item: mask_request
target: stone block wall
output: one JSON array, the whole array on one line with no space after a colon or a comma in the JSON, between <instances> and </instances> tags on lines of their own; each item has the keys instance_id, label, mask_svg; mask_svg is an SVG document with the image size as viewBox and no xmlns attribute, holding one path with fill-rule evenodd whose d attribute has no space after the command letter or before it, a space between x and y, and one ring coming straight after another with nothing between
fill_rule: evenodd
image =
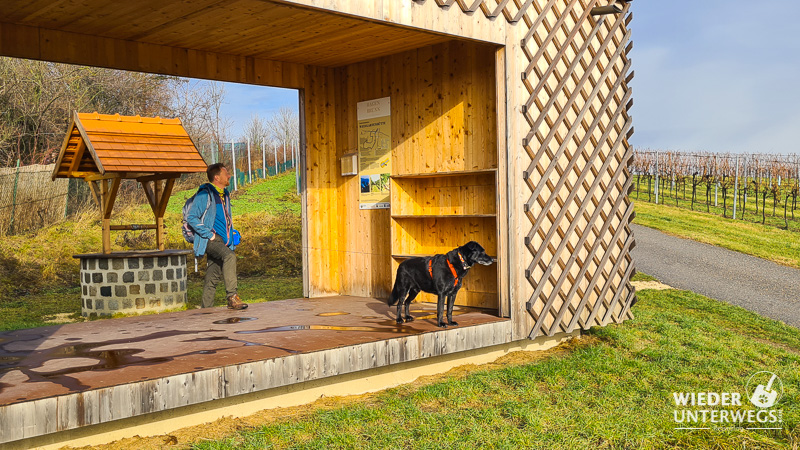
<instances>
[{"instance_id":1,"label":"stone block wall","mask_svg":"<svg viewBox=\"0 0 800 450\"><path fill-rule=\"evenodd\" d=\"M112 255L81 255L82 316L98 315L105 316L121 313L137 313L168 310L182 307L187 300L187 291L186 254L156 254L145 256L140 254L132 256Z\"/></svg>"}]
</instances>

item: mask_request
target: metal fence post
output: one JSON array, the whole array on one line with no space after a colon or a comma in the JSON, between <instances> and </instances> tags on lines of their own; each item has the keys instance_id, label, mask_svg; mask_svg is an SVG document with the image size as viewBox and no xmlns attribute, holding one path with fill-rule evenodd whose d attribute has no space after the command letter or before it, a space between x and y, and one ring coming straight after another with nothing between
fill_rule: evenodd
<instances>
[{"instance_id":1,"label":"metal fence post","mask_svg":"<svg viewBox=\"0 0 800 450\"><path fill-rule=\"evenodd\" d=\"M277 144L274 148L274 154L275 172L276 177L278 173L278 168L277 149Z\"/></svg>"},{"instance_id":2,"label":"metal fence post","mask_svg":"<svg viewBox=\"0 0 800 450\"><path fill-rule=\"evenodd\" d=\"M20 160L18 157L16 168L15 180L14 185L12 197L12 206L11 219L9 229L9 234L14 234L14 224L16 204L16 198L18 182L19 175L20 169Z\"/></svg>"},{"instance_id":3,"label":"metal fence post","mask_svg":"<svg viewBox=\"0 0 800 450\"><path fill-rule=\"evenodd\" d=\"M735 178L734 193L733 216L733 220L737 219L736 218L737 209L738 189L739 167L739 157L737 154L736 159L736 167Z\"/></svg>"},{"instance_id":4,"label":"metal fence post","mask_svg":"<svg viewBox=\"0 0 800 450\"><path fill-rule=\"evenodd\" d=\"M248 183L251 184L252 182L251 158L251 153L250 138L248 138L247 143L248 163Z\"/></svg>"},{"instance_id":5,"label":"metal fence post","mask_svg":"<svg viewBox=\"0 0 800 450\"><path fill-rule=\"evenodd\" d=\"M238 190L238 175L236 167L235 143L233 142L231 143L232 151L233 168L234 184L234 190Z\"/></svg>"},{"instance_id":6,"label":"metal fence post","mask_svg":"<svg viewBox=\"0 0 800 450\"><path fill-rule=\"evenodd\" d=\"M282 162L284 171L286 168L286 161L287 163L286 156L286 140L284 137L283 142L283 164Z\"/></svg>"},{"instance_id":7,"label":"metal fence post","mask_svg":"<svg viewBox=\"0 0 800 450\"><path fill-rule=\"evenodd\" d=\"M660 190L659 185L659 153L657 152L654 154L656 155L655 162L655 186L656 190L655 197L655 204L659 204L659 194Z\"/></svg>"}]
</instances>

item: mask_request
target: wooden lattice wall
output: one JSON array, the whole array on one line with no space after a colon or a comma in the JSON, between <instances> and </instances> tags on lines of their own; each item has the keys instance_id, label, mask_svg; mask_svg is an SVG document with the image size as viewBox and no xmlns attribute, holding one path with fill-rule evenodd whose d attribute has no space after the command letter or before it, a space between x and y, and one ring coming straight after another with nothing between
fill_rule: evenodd
<instances>
[{"instance_id":1,"label":"wooden lattice wall","mask_svg":"<svg viewBox=\"0 0 800 450\"><path fill-rule=\"evenodd\" d=\"M525 307L534 320L529 337L588 328L632 318L630 308L637 298L629 279L635 271L629 251L636 245L629 225L635 215L629 198L632 149L628 142L633 130L628 112L632 104L629 83L633 76L628 55L632 47L629 25L632 18L628 2L620 14L591 16L592 8L609 5L609 0L516 0L512 2L499 0L435 0L442 7L457 4L464 12L483 11L488 18L502 13L509 22L523 21L526 29L519 45L527 63L521 75L527 96L521 108L529 129L521 144L525 154L522 173L512 174L523 178L527 191L521 206L529 227L523 239L526 254L521 257L525 279L533 291L521 290L528 298ZM511 140L509 153L521 151Z\"/></svg>"},{"instance_id":2,"label":"wooden lattice wall","mask_svg":"<svg viewBox=\"0 0 800 450\"><path fill-rule=\"evenodd\" d=\"M522 207L531 227L523 242L529 254L524 276L534 290L525 306L536 322L529 337L601 325L632 318L630 307L636 298L630 282L634 269L630 254L634 241L629 225L633 217L633 206L629 200L631 151L628 141L633 132L628 111L632 104L629 83L633 75L628 54L631 48L629 23L632 17L628 3L621 14L591 17L591 9L606 4L595 0L551 0L535 2L523 18L529 28L521 45L529 63L521 77L529 96L522 109L531 130L522 142L530 163L522 175L531 194Z\"/></svg>"}]
</instances>

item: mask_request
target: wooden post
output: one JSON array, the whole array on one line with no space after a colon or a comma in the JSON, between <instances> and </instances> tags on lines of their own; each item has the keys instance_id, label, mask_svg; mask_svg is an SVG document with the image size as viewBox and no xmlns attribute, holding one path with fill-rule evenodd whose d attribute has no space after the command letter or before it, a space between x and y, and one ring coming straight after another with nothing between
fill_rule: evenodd
<instances>
[{"instance_id":1,"label":"wooden post","mask_svg":"<svg viewBox=\"0 0 800 450\"><path fill-rule=\"evenodd\" d=\"M161 236L161 242L158 246L158 249L162 251L165 249L166 235L166 230L164 224L164 216L174 185L176 178L170 178L166 180L162 195L161 201L159 205L159 209L157 213L157 227L158 232Z\"/></svg>"},{"instance_id":2,"label":"wooden post","mask_svg":"<svg viewBox=\"0 0 800 450\"><path fill-rule=\"evenodd\" d=\"M295 144L293 141L293 163L292 165L295 170L296 174L296 192L299 196L300 192L300 179L298 166L299 154L299 146L295 146Z\"/></svg>"},{"instance_id":3,"label":"wooden post","mask_svg":"<svg viewBox=\"0 0 800 450\"><path fill-rule=\"evenodd\" d=\"M264 139L262 137L261 141L262 151L262 178L266 178L268 175L267 171L266 158L266 148Z\"/></svg>"},{"instance_id":4,"label":"wooden post","mask_svg":"<svg viewBox=\"0 0 800 450\"><path fill-rule=\"evenodd\" d=\"M173 189L176 178L172 177L166 179L165 184L162 189L161 183L161 179L153 177L144 177L139 179L155 217L156 221L155 227L156 231L156 244L158 249L162 251L165 249L166 237L166 233L164 223L164 217L167 205ZM153 183L152 188L150 183Z\"/></svg>"},{"instance_id":5,"label":"wooden post","mask_svg":"<svg viewBox=\"0 0 800 450\"><path fill-rule=\"evenodd\" d=\"M111 252L110 241L110 220L113 209L113 207L121 182L121 176L117 176L111 180L101 180L101 189L103 193L102 209L101 210L103 231L103 253L107 254Z\"/></svg>"},{"instance_id":6,"label":"wooden post","mask_svg":"<svg viewBox=\"0 0 800 450\"><path fill-rule=\"evenodd\" d=\"M162 233L163 227L163 216L159 217L158 211L160 206L160 202L163 192L160 180L154 180L154 193L156 208L154 209L154 213L156 221L156 244L159 251L164 249L163 237Z\"/></svg>"}]
</instances>

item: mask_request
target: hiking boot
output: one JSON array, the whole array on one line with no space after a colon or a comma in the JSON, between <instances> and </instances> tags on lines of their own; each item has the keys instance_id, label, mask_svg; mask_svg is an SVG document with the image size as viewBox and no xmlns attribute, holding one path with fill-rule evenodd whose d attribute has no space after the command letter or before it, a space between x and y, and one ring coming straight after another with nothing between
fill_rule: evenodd
<instances>
[{"instance_id":1,"label":"hiking boot","mask_svg":"<svg viewBox=\"0 0 800 450\"><path fill-rule=\"evenodd\" d=\"M238 294L234 294L227 298L227 305L228 309L238 310L242 310L248 308L248 305L242 302Z\"/></svg>"}]
</instances>

